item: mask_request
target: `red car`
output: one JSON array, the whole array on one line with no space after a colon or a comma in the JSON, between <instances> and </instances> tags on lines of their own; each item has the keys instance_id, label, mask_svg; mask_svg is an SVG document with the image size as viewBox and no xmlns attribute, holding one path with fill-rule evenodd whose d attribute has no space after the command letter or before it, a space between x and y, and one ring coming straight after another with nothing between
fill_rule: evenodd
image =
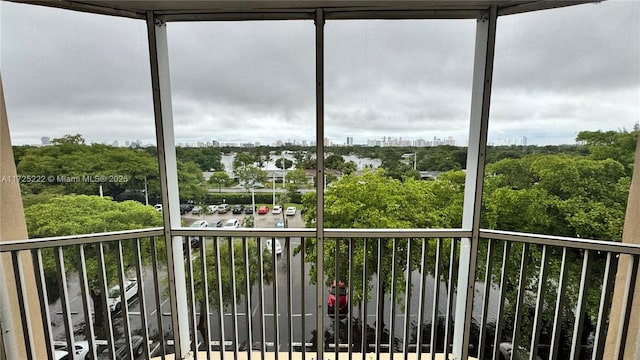
<instances>
[{"instance_id":1,"label":"red car","mask_svg":"<svg viewBox=\"0 0 640 360\"><path fill-rule=\"evenodd\" d=\"M335 316L335 310L337 305L339 315L344 315L348 314L349 309L348 304L348 289L344 283L345 282L340 281L336 287L336 281L334 280L331 286L328 290L329 293L327 302L328 304L328 315L332 317ZM336 293L337 295L337 301L336 298Z\"/></svg>"},{"instance_id":2,"label":"red car","mask_svg":"<svg viewBox=\"0 0 640 360\"><path fill-rule=\"evenodd\" d=\"M258 214L268 214L269 212L269 207L263 205L258 208Z\"/></svg>"}]
</instances>

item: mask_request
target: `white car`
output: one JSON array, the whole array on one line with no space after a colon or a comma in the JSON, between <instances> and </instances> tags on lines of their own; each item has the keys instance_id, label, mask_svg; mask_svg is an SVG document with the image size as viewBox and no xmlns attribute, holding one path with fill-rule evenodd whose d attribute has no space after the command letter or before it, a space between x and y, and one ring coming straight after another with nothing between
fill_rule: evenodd
<instances>
[{"instance_id":1,"label":"white car","mask_svg":"<svg viewBox=\"0 0 640 360\"><path fill-rule=\"evenodd\" d=\"M70 358L68 353L67 351L59 350L55 350L54 353L54 360L74 360Z\"/></svg>"},{"instance_id":2,"label":"white car","mask_svg":"<svg viewBox=\"0 0 640 360\"><path fill-rule=\"evenodd\" d=\"M204 228L208 227L208 222L205 220L198 220L196 221L189 226L192 228ZM190 236L189 238L191 248L195 248L199 247L200 241L200 240L199 236Z\"/></svg>"},{"instance_id":3,"label":"white car","mask_svg":"<svg viewBox=\"0 0 640 360\"><path fill-rule=\"evenodd\" d=\"M208 227L208 222L205 220L198 220L194 222L189 226L192 228L203 228Z\"/></svg>"},{"instance_id":4,"label":"white car","mask_svg":"<svg viewBox=\"0 0 640 360\"><path fill-rule=\"evenodd\" d=\"M523 347L518 346L518 351L512 356L512 347L513 349L512 343L507 342L503 342L499 344L499 350L501 358L508 359L521 360L529 359L530 355L529 351ZM542 360L537 354L535 360Z\"/></svg>"},{"instance_id":5,"label":"white car","mask_svg":"<svg viewBox=\"0 0 640 360\"><path fill-rule=\"evenodd\" d=\"M226 228L239 228L240 226L240 222L238 219L232 218L226 221L223 227Z\"/></svg>"},{"instance_id":6,"label":"white car","mask_svg":"<svg viewBox=\"0 0 640 360\"><path fill-rule=\"evenodd\" d=\"M154 207L157 211L162 212L163 208L162 204L155 204Z\"/></svg>"},{"instance_id":7,"label":"white car","mask_svg":"<svg viewBox=\"0 0 640 360\"><path fill-rule=\"evenodd\" d=\"M282 247L280 241L277 239L275 239L275 253L276 255L280 255L282 252ZM265 243L265 247L270 253L272 250L273 245L272 243L272 239L267 239Z\"/></svg>"},{"instance_id":8,"label":"white car","mask_svg":"<svg viewBox=\"0 0 640 360\"><path fill-rule=\"evenodd\" d=\"M297 208L294 206L290 206L292 207L288 207L285 212L285 215L290 216L295 216L297 211Z\"/></svg>"},{"instance_id":9,"label":"white car","mask_svg":"<svg viewBox=\"0 0 640 360\"><path fill-rule=\"evenodd\" d=\"M88 358L89 350L89 346L88 341L74 341L74 346L75 348L73 360L80 360L84 360ZM58 360L67 359L72 360L68 355L67 346L66 341L55 341L53 342L55 353L54 359Z\"/></svg>"},{"instance_id":10,"label":"white car","mask_svg":"<svg viewBox=\"0 0 640 360\"><path fill-rule=\"evenodd\" d=\"M109 290L107 302L109 308L111 312L118 311L122 310L121 298L120 293L121 295L120 286L116 285ZM138 285L137 280L133 279L125 280L125 300L129 303L138 293Z\"/></svg>"},{"instance_id":11,"label":"white car","mask_svg":"<svg viewBox=\"0 0 640 360\"><path fill-rule=\"evenodd\" d=\"M282 212L282 206L276 205L275 205L272 210L272 214L281 214Z\"/></svg>"}]
</instances>

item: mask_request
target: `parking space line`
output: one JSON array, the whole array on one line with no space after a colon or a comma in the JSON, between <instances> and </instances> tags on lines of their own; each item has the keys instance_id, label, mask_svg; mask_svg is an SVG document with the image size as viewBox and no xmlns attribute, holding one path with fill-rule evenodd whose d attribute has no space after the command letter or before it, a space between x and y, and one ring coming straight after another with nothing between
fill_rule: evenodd
<instances>
[{"instance_id":1,"label":"parking space line","mask_svg":"<svg viewBox=\"0 0 640 360\"><path fill-rule=\"evenodd\" d=\"M155 309L148 315L152 316L156 313L158 309ZM160 304L160 308L169 300L167 299Z\"/></svg>"}]
</instances>

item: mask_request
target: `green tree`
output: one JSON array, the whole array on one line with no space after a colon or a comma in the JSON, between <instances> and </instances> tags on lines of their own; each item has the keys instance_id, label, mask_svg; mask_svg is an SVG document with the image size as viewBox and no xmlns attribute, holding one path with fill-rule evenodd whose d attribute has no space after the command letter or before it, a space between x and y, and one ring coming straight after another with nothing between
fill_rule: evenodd
<instances>
[{"instance_id":1,"label":"green tree","mask_svg":"<svg viewBox=\"0 0 640 360\"><path fill-rule=\"evenodd\" d=\"M345 163L343 156L335 154L330 154L330 155L326 157L324 162L325 168L334 170L338 170L341 171Z\"/></svg>"},{"instance_id":2,"label":"green tree","mask_svg":"<svg viewBox=\"0 0 640 360\"><path fill-rule=\"evenodd\" d=\"M222 171L218 171L218 172L213 173L209 179L209 183L218 186L219 192L221 192L221 187L225 187L231 185L232 181L228 174L226 172Z\"/></svg>"},{"instance_id":3,"label":"green tree","mask_svg":"<svg viewBox=\"0 0 640 360\"><path fill-rule=\"evenodd\" d=\"M221 162L221 154L219 148L209 147L176 147L176 156L178 161L183 163L190 162L196 163L202 171L224 171L224 166Z\"/></svg>"},{"instance_id":4,"label":"green tree","mask_svg":"<svg viewBox=\"0 0 640 360\"><path fill-rule=\"evenodd\" d=\"M302 186L307 186L308 182L305 171L302 169L295 169L295 170L288 172L285 177L286 184L285 187L289 194L289 198L293 198L297 192Z\"/></svg>"},{"instance_id":5,"label":"green tree","mask_svg":"<svg viewBox=\"0 0 640 360\"><path fill-rule=\"evenodd\" d=\"M27 149L17 165L18 174L39 177L45 181L25 183L21 186L24 192L36 194L44 191L57 193L97 195L101 186L105 195L114 197L128 189L140 190L144 188L144 178L157 179L158 170L157 161L145 152L127 148L121 148L97 144L89 146L71 141L57 145Z\"/></svg>"},{"instance_id":6,"label":"green tree","mask_svg":"<svg viewBox=\"0 0 640 360\"><path fill-rule=\"evenodd\" d=\"M267 173L256 166L252 165L247 165L239 168L235 171L236 176L247 191L258 183L262 183L266 182L267 178Z\"/></svg>"},{"instance_id":7,"label":"green tree","mask_svg":"<svg viewBox=\"0 0 640 360\"><path fill-rule=\"evenodd\" d=\"M188 162L186 163L177 163L178 171L178 182L180 199L187 200L192 200L203 199L207 192L207 187L202 172L197 164L193 162Z\"/></svg>"},{"instance_id":8,"label":"green tree","mask_svg":"<svg viewBox=\"0 0 640 360\"><path fill-rule=\"evenodd\" d=\"M61 145L70 144L81 145L85 144L85 140L83 136L81 134L77 134L73 135L67 134L60 138L55 138L51 140L51 144L56 145Z\"/></svg>"},{"instance_id":9,"label":"green tree","mask_svg":"<svg viewBox=\"0 0 640 360\"><path fill-rule=\"evenodd\" d=\"M292 168L294 162L288 159L284 158L280 157L282 158L277 158L275 161L275 165L277 168L286 170L287 169Z\"/></svg>"},{"instance_id":10,"label":"green tree","mask_svg":"<svg viewBox=\"0 0 640 360\"><path fill-rule=\"evenodd\" d=\"M47 202L33 205L25 208L25 217L30 238L38 238L128 230L160 226L162 223L161 214L151 207L133 201L117 202L95 196L80 195L76 196L66 195L49 198ZM104 305L100 287L98 268L98 245L85 245L84 249L89 290L95 313L94 323L97 331L103 330L105 314L102 310ZM59 295L56 291L59 287L52 247L42 251L47 287L50 296L49 301L54 301ZM118 280L118 243L113 241L103 243L108 286L114 285ZM135 241L127 240L122 242L125 273L129 273L135 265ZM77 247L64 249L66 268L78 270L80 264ZM149 254L150 239L141 240L142 254ZM163 255L164 241L156 241L159 255ZM150 256L142 256L144 262L150 261Z\"/></svg>"},{"instance_id":11,"label":"green tree","mask_svg":"<svg viewBox=\"0 0 640 360\"><path fill-rule=\"evenodd\" d=\"M346 175L355 173L357 170L357 164L353 161L350 160L350 161L344 163L341 169L339 170L342 171Z\"/></svg>"},{"instance_id":12,"label":"green tree","mask_svg":"<svg viewBox=\"0 0 640 360\"><path fill-rule=\"evenodd\" d=\"M591 158L598 160L614 159L623 165L628 176L631 176L633 169L633 165L638 136L640 129L640 125L636 124L631 132L625 130L617 131L609 131L605 132L599 131L582 131L577 134L576 141L584 143L589 150Z\"/></svg>"},{"instance_id":13,"label":"green tree","mask_svg":"<svg viewBox=\"0 0 640 360\"><path fill-rule=\"evenodd\" d=\"M253 164L255 160L253 156L251 154L244 152L240 152L235 155L232 165L234 173L237 173L238 170L251 165Z\"/></svg>"},{"instance_id":14,"label":"green tree","mask_svg":"<svg viewBox=\"0 0 640 360\"><path fill-rule=\"evenodd\" d=\"M449 216L456 212L461 214L462 194L459 187L448 180L443 180L438 188L431 183L412 179L401 181L385 176L381 169L375 172L365 171L361 176L346 175L328 187L325 193L324 225L328 228L435 228L449 225ZM397 239L394 241L382 241L382 269L377 270L377 256L378 248L373 240L365 249L363 242L353 242L353 257L350 262L356 274L362 274L366 255L369 272L366 279L356 275L350 285L350 300L360 304L370 298L370 292L363 293L363 282L369 284L376 276L382 276L383 291L389 292L393 283L398 293L409 291L405 287L404 272L416 270L420 263L418 251L412 252L410 264L403 261L396 261L397 270L395 279L391 270L394 250L398 259L407 259L408 239ZM324 272L327 286L336 278L346 283L349 261L338 261L340 276L335 275L336 247L338 250L340 259L348 259L348 241L326 240L324 248ZM303 196L303 204L308 210L304 216L307 226L312 226L316 216L315 193L308 193ZM312 239L305 243L306 260L311 263L310 278L315 282L316 276L316 242ZM441 204L435 201L435 194L443 195L442 201L460 208L455 211L448 207L436 208ZM418 247L421 240L416 239L413 244ZM399 295L396 300L402 301Z\"/></svg>"}]
</instances>

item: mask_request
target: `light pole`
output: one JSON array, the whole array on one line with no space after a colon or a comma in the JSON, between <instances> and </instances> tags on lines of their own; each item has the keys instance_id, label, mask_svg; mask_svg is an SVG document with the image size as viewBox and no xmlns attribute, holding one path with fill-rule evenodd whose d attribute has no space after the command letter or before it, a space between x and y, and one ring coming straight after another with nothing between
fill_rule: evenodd
<instances>
[{"instance_id":1,"label":"light pole","mask_svg":"<svg viewBox=\"0 0 640 360\"><path fill-rule=\"evenodd\" d=\"M148 195L147 178L145 175L144 179L144 183L145 201L146 205L149 205Z\"/></svg>"},{"instance_id":2,"label":"light pole","mask_svg":"<svg viewBox=\"0 0 640 360\"><path fill-rule=\"evenodd\" d=\"M255 228L256 215L255 212L256 211L255 204L254 186L251 187L252 205L252 216L253 218L252 227Z\"/></svg>"}]
</instances>

